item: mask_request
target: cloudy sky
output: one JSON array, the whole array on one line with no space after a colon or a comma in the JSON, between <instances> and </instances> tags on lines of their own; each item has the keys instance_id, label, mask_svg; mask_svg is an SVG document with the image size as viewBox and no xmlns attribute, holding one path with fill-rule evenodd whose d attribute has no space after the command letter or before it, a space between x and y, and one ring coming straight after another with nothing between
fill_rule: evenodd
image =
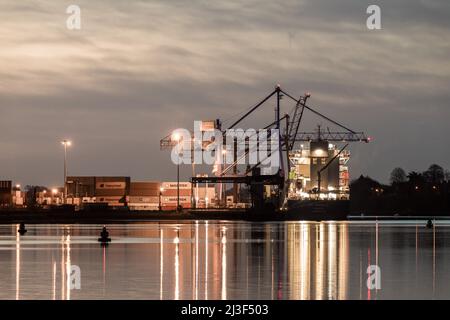
<instances>
[{"instance_id":1,"label":"cloudy sky","mask_svg":"<svg viewBox=\"0 0 450 320\"><path fill-rule=\"evenodd\" d=\"M176 173L167 152L159 151L159 139L177 127L192 128L194 119L227 119L256 103L271 91L277 83L295 96L307 91L312 93L311 106L358 131L362 130L375 138L371 144L352 144L351 175L355 177L362 173L386 182L393 167L401 166L408 170L424 170L433 162L450 169L450 150L448 142L450 134L450 2L446 0L397 0L383 1L347 0L195 1L161 0L157 1L1 0L0 8L0 179L11 179L21 184L61 185L63 149L59 141L66 137L74 141L69 154L69 173L75 175L128 175L137 180L173 180ZM368 30L366 9L371 3L381 6L382 30ZM81 30L68 30L66 9L71 3L81 7ZM273 119L273 103L265 106L248 125L259 126ZM327 124L307 115L304 129L311 129L318 123ZM283 108L288 111L293 105L287 100L283 100ZM186 176L190 169L184 168Z\"/></svg>"}]
</instances>

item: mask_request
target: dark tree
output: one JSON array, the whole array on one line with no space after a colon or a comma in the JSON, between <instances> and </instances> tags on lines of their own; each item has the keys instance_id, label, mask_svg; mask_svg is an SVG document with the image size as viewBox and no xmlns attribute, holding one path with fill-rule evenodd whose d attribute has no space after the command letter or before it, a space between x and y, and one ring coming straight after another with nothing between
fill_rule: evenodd
<instances>
[{"instance_id":1,"label":"dark tree","mask_svg":"<svg viewBox=\"0 0 450 320\"><path fill-rule=\"evenodd\" d=\"M439 184L443 182L445 177L444 173L444 169L440 166L436 164L432 164L428 169L428 170L423 173L425 180L430 183L434 183Z\"/></svg>"},{"instance_id":2,"label":"dark tree","mask_svg":"<svg viewBox=\"0 0 450 320\"><path fill-rule=\"evenodd\" d=\"M425 180L422 174L414 171L411 171L408 175L408 181L412 184L418 185L422 185L423 184Z\"/></svg>"},{"instance_id":3,"label":"dark tree","mask_svg":"<svg viewBox=\"0 0 450 320\"><path fill-rule=\"evenodd\" d=\"M397 167L392 170L390 177L390 181L391 185L407 182L407 177L405 171L401 168Z\"/></svg>"}]
</instances>

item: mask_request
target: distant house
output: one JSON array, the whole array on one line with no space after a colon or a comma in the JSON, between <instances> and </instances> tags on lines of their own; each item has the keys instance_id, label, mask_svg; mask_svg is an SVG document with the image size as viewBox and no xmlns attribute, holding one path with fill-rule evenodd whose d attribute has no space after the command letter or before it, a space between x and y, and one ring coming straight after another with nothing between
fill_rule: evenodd
<instances>
[{"instance_id":1,"label":"distant house","mask_svg":"<svg viewBox=\"0 0 450 320\"><path fill-rule=\"evenodd\" d=\"M383 192L383 188L381 184L367 176L365 177L361 175L358 179L354 180L350 185L350 209L352 213L364 213L369 208L373 209L377 207L376 202L377 197Z\"/></svg>"}]
</instances>

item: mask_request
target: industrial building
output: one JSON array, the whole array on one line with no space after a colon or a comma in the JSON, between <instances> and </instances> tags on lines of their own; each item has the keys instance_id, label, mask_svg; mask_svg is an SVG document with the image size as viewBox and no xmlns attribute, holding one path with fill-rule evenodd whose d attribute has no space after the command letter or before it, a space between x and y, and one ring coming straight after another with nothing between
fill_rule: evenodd
<instances>
[{"instance_id":1,"label":"industrial building","mask_svg":"<svg viewBox=\"0 0 450 320\"><path fill-rule=\"evenodd\" d=\"M12 181L6 180L8 181L2 180L4 181L0 181L0 208L7 208L14 207L18 208L26 206L25 200L26 196L25 192L21 190L21 186L19 184L13 185Z\"/></svg>"},{"instance_id":2,"label":"industrial building","mask_svg":"<svg viewBox=\"0 0 450 320\"><path fill-rule=\"evenodd\" d=\"M60 187L61 188L54 188L50 190L45 189L36 193L36 204L40 206L59 205L63 204L62 198L63 200L64 188ZM73 202L73 198L72 198L67 201Z\"/></svg>"},{"instance_id":3,"label":"industrial building","mask_svg":"<svg viewBox=\"0 0 450 320\"><path fill-rule=\"evenodd\" d=\"M217 202L218 201L216 197L217 195L216 189L213 185L205 184L201 186L199 186L193 187L193 203L195 206L195 208L202 209L206 209L214 206Z\"/></svg>"},{"instance_id":4,"label":"industrial building","mask_svg":"<svg viewBox=\"0 0 450 320\"><path fill-rule=\"evenodd\" d=\"M27 204L25 202L26 194L25 192L21 190L21 186L19 185L15 185L12 189L12 202L14 207L19 207L17 208L23 207Z\"/></svg>"}]
</instances>

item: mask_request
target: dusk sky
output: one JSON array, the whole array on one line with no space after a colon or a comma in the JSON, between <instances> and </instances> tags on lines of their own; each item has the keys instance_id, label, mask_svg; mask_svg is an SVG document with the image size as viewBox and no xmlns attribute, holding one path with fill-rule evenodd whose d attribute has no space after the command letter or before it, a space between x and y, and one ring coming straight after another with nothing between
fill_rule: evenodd
<instances>
[{"instance_id":1,"label":"dusk sky","mask_svg":"<svg viewBox=\"0 0 450 320\"><path fill-rule=\"evenodd\" d=\"M63 1L0 0L0 180L9 179L21 184L62 185L63 148L59 142L66 137L74 142L68 153L70 175L126 175L135 180L175 180L176 172L168 151L160 151L159 140L177 127L192 129L194 120L220 118L224 120L254 105L280 84L284 90L296 96L308 91L312 94L309 105L357 131L364 131L375 139L370 144L356 143L351 145L352 158L349 164L352 178L365 174L386 183L393 167L422 171L434 162L450 169L450 41L450 2L446 0L416 0L366 1L362 0L231 1L118 1L79 0ZM381 6L382 30L367 30L367 8L371 3ZM81 30L68 30L66 7L76 3L81 9ZM274 102L264 107L248 125L262 127L273 120ZM303 129L312 129L322 121L307 114ZM289 111L293 105L288 99L283 99L283 110ZM182 172L186 179L191 168L187 165Z\"/></svg>"}]
</instances>

